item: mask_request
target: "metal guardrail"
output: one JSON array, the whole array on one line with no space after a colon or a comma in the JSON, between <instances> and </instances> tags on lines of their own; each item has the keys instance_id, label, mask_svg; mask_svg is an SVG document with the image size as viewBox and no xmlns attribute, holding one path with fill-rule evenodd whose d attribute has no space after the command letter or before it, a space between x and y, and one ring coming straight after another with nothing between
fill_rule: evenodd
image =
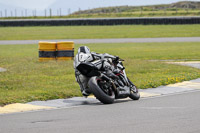
<instances>
[{"instance_id":1,"label":"metal guardrail","mask_svg":"<svg viewBox=\"0 0 200 133\"><path fill-rule=\"evenodd\" d=\"M144 17L140 18L99 18L89 19L91 18L85 19L31 19L5 20L0 20L0 25L1 27L14 26L69 26L88 25L144 25L163 24L200 24L200 17L150 17L142 18Z\"/></svg>"}]
</instances>

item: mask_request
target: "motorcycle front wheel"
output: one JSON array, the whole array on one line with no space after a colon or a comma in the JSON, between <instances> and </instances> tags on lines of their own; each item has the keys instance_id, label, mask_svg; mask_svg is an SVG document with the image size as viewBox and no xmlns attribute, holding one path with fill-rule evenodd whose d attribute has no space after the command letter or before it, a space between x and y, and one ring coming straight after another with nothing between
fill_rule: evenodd
<instances>
[{"instance_id":1,"label":"motorcycle front wheel","mask_svg":"<svg viewBox=\"0 0 200 133\"><path fill-rule=\"evenodd\" d=\"M128 79L129 82L131 86L130 89L131 87L130 92L130 93L129 97L134 100L139 100L140 98L140 93L138 91L137 87Z\"/></svg>"},{"instance_id":2,"label":"motorcycle front wheel","mask_svg":"<svg viewBox=\"0 0 200 133\"><path fill-rule=\"evenodd\" d=\"M105 104L111 104L113 103L115 98L115 94L112 90L112 88L110 88L107 86L105 85L105 86L100 82L104 82L106 84L106 81L98 80L97 77L92 77L89 81L89 87L91 91L98 100Z\"/></svg>"}]
</instances>

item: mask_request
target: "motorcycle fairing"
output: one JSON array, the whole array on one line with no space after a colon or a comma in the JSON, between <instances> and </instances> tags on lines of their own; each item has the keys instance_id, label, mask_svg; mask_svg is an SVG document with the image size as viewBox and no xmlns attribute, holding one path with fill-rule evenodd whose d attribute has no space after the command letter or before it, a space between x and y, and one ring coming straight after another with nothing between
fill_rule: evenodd
<instances>
[{"instance_id":1,"label":"motorcycle fairing","mask_svg":"<svg viewBox=\"0 0 200 133\"><path fill-rule=\"evenodd\" d=\"M89 62L85 63L86 62L84 62L80 63L77 67L77 70L81 72L80 73L88 77L99 76L100 76L100 72L99 72L97 67L93 64Z\"/></svg>"}]
</instances>

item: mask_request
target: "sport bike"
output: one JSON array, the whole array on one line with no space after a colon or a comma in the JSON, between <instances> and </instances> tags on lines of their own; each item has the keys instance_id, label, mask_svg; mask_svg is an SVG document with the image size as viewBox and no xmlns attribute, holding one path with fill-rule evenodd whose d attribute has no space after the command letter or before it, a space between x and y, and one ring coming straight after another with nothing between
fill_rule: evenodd
<instances>
[{"instance_id":1,"label":"sport bike","mask_svg":"<svg viewBox=\"0 0 200 133\"><path fill-rule=\"evenodd\" d=\"M112 56L107 54L103 54L101 58L101 60L111 59L108 61L111 65L111 67L106 69L107 68L101 69L97 68L93 63L89 62L82 62L78 65L76 69L82 74L88 78L88 86L91 93L93 93L96 98L100 101L105 104L109 104L113 103L115 99L120 99L129 97L130 98L134 100L139 100L140 96L140 93L139 93L137 88L130 80L127 76L125 70L125 68L122 63L124 60L116 56Z\"/></svg>"}]
</instances>

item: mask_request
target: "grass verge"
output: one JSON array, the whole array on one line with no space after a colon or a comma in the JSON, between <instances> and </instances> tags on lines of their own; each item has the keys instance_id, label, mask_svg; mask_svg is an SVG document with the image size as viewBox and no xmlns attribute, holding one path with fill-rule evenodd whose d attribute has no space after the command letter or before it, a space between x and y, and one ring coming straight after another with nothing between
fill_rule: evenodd
<instances>
[{"instance_id":1,"label":"grass verge","mask_svg":"<svg viewBox=\"0 0 200 133\"><path fill-rule=\"evenodd\" d=\"M181 16L198 16L200 15L200 11L198 10L185 10L181 9L161 10L157 10L149 9L141 11L141 8L139 8L139 9L127 12L119 12L101 13L103 12L95 13L76 13L65 16L39 16L17 17L1 17L0 20L11 19L61 19L78 18L111 18L128 17L164 17Z\"/></svg>"},{"instance_id":2,"label":"grass verge","mask_svg":"<svg viewBox=\"0 0 200 133\"><path fill-rule=\"evenodd\" d=\"M200 33L200 24L195 24L197 25L129 25L107 26L55 26L29 27L0 27L0 40L29 40L50 39L83 39L88 38L86 39L101 38L144 38L165 37L199 37Z\"/></svg>"},{"instance_id":3,"label":"grass verge","mask_svg":"<svg viewBox=\"0 0 200 133\"><path fill-rule=\"evenodd\" d=\"M154 10L149 11L145 11L137 10L139 11L129 12L113 13L94 13L90 14L86 13L78 14L73 14L65 17L68 18L110 18L127 17L170 17L174 16L172 17L179 16L198 16L200 15L200 11L198 10L193 10L187 11L183 10L171 11L162 10L152 11Z\"/></svg>"},{"instance_id":4,"label":"grass verge","mask_svg":"<svg viewBox=\"0 0 200 133\"><path fill-rule=\"evenodd\" d=\"M0 73L0 105L18 102L26 102L36 100L44 100L62 98L77 96L81 96L78 85L75 81L73 66L73 61L55 62L57 61L43 62L38 62L38 45L0 45L0 67L6 68L9 71ZM168 84L173 83L194 79L200 77L200 70L194 68L183 66L168 64L161 62L154 62L148 60L173 59L188 59L186 60L196 59L200 60L200 43L145 43L141 44L133 43L126 44L88 44L87 46L93 51L97 52L102 53L106 52L115 55L119 55L120 57L126 59L124 63L127 71L128 77L140 88L150 88ZM76 45L75 49L77 52L77 48L82 45Z\"/></svg>"}]
</instances>

